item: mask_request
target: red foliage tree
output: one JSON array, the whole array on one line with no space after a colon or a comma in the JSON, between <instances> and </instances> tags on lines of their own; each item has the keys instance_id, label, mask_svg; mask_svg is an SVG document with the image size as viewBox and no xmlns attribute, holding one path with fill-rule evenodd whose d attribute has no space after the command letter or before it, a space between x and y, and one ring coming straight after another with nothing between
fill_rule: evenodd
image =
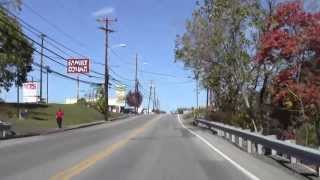
<instances>
[{"instance_id":1,"label":"red foliage tree","mask_svg":"<svg viewBox=\"0 0 320 180\"><path fill-rule=\"evenodd\" d=\"M318 130L320 126L319 112L320 106L320 31L320 13L313 13L304 11L302 1L296 1L294 2L279 4L276 11L270 18L266 20L267 27L267 31L263 33L261 40L260 46L255 59L256 62L262 64L277 65L282 69L276 76L273 81L272 86L273 103L280 107L299 112L300 117L304 122L314 120ZM320 132L317 132L319 143L320 137Z\"/></svg>"},{"instance_id":2,"label":"red foliage tree","mask_svg":"<svg viewBox=\"0 0 320 180\"><path fill-rule=\"evenodd\" d=\"M129 106L134 107L140 107L140 106L142 103L143 98L142 94L138 91L139 92L135 92L129 91L126 97L126 101Z\"/></svg>"}]
</instances>

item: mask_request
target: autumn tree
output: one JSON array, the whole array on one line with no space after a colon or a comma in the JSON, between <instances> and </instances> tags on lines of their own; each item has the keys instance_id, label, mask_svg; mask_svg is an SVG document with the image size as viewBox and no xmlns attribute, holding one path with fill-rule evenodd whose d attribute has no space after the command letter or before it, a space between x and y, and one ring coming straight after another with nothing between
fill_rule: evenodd
<instances>
[{"instance_id":1,"label":"autumn tree","mask_svg":"<svg viewBox=\"0 0 320 180\"><path fill-rule=\"evenodd\" d=\"M319 145L320 143L320 118L319 114L320 96L320 86L319 82L320 78L320 40L319 36L320 30L320 13L316 13L306 12L303 8L303 3L299 1L280 4L273 15L265 21L267 29L262 35L260 47L255 59L258 64L263 64L272 67L278 67L273 70L277 74L273 81L271 91L273 104L278 108L282 108L288 110L295 118L282 119L282 123L288 125L293 125L298 126L307 122L315 125Z\"/></svg>"}]
</instances>

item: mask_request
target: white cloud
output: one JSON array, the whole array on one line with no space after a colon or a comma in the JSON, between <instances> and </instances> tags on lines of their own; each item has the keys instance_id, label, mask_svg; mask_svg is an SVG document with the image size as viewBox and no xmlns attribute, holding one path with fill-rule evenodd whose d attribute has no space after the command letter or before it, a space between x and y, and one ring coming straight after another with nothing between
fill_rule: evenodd
<instances>
[{"instance_id":1,"label":"white cloud","mask_svg":"<svg viewBox=\"0 0 320 180\"><path fill-rule=\"evenodd\" d=\"M98 17L109 15L113 13L115 12L113 11L115 11L113 7L105 7L103 8L98 10L92 13L93 16Z\"/></svg>"}]
</instances>

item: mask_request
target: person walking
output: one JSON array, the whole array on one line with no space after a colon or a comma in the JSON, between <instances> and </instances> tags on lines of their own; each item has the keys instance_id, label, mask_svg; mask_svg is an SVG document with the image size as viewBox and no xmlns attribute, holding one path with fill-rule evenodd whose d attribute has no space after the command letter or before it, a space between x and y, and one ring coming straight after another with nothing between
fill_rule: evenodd
<instances>
[{"instance_id":1,"label":"person walking","mask_svg":"<svg viewBox=\"0 0 320 180\"><path fill-rule=\"evenodd\" d=\"M58 127L58 128L62 128L62 123L64 115L64 113L60 107L59 109L56 113L56 119Z\"/></svg>"}]
</instances>

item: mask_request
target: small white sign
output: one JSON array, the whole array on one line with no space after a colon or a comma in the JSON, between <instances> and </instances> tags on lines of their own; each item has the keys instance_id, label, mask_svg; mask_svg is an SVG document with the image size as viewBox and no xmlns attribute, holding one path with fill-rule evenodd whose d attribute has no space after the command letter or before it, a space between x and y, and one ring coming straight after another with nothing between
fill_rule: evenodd
<instances>
[{"instance_id":1,"label":"small white sign","mask_svg":"<svg viewBox=\"0 0 320 180\"><path fill-rule=\"evenodd\" d=\"M23 83L22 91L23 95L23 102L28 103L36 103L38 102L39 94L38 92L39 88L39 84L36 82L26 82L28 83Z\"/></svg>"}]
</instances>

